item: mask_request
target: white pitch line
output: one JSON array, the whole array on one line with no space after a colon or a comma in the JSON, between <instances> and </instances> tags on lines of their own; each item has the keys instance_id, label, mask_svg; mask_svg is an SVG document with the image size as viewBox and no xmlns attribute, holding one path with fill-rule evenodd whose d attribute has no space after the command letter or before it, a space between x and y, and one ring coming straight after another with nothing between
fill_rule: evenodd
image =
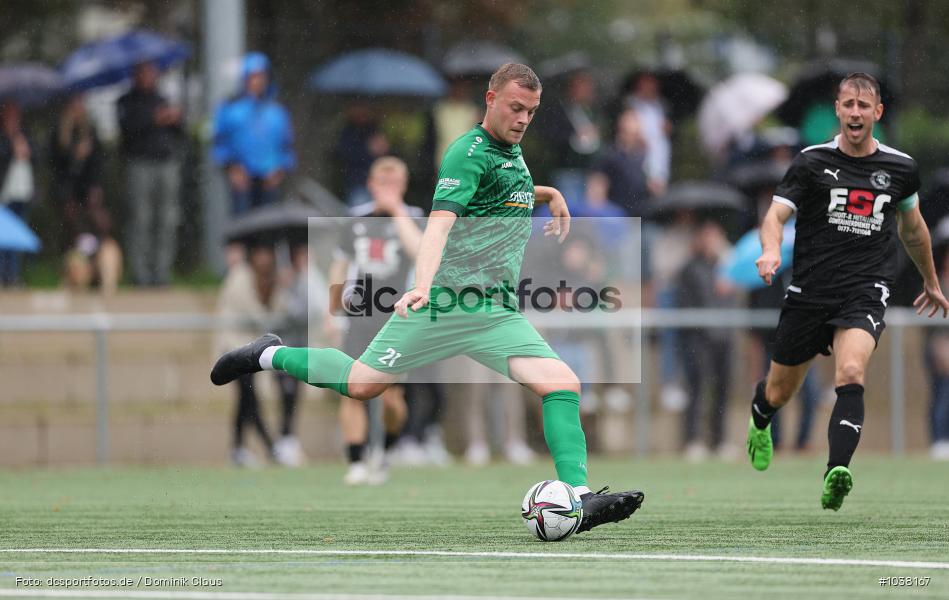
<instances>
[{"instance_id":1,"label":"white pitch line","mask_svg":"<svg viewBox=\"0 0 949 600\"><path fill-rule=\"evenodd\" d=\"M633 561L667 561L761 563L789 565L886 567L896 568L949 570L949 562L908 561L868 559L848 559L826 558L693 555L661 554L522 552L484 552L405 550L327 550L305 549L232 549L114 548L25 548L21 549L0 549L0 554L140 554L215 555L290 555L323 556L463 557L517 559L583 559Z\"/></svg>"}]
</instances>

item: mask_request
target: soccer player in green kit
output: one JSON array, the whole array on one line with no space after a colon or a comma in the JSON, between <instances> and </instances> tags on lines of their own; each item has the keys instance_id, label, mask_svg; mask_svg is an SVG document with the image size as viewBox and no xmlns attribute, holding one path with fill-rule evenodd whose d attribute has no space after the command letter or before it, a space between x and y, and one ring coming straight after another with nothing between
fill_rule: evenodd
<instances>
[{"instance_id":1,"label":"soccer player in green kit","mask_svg":"<svg viewBox=\"0 0 949 600\"><path fill-rule=\"evenodd\" d=\"M517 280L532 225L531 215L535 202L548 203L553 218L545 227L545 234L566 238L571 220L564 197L554 188L534 185L518 145L540 104L541 83L529 66L505 63L492 75L486 97L485 119L453 143L444 154L431 212L417 255L415 286L394 303L395 312L357 361L334 348L287 348L276 335L268 334L219 358L211 373L212 382L221 386L242 374L264 370L281 370L314 386L328 388L358 400L376 397L406 371L452 356L464 354L531 389L542 398L545 437L559 478L575 488L583 505L583 520L577 532L628 518L643 503L642 491L612 493L591 491L587 483L586 444L579 417L580 381L520 312L505 301L496 302L493 293ZM468 295L465 290L480 290L481 294Z\"/></svg>"}]
</instances>

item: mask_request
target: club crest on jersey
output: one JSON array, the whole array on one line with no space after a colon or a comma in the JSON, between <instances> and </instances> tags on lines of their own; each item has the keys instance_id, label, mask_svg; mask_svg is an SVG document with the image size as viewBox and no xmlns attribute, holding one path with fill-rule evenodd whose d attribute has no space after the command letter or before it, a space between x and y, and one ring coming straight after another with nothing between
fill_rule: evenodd
<instances>
[{"instance_id":1,"label":"club crest on jersey","mask_svg":"<svg viewBox=\"0 0 949 600\"><path fill-rule=\"evenodd\" d=\"M870 181L872 185L875 189L884 190L888 188L891 181L891 177L889 173L883 170L879 170L871 174Z\"/></svg>"}]
</instances>

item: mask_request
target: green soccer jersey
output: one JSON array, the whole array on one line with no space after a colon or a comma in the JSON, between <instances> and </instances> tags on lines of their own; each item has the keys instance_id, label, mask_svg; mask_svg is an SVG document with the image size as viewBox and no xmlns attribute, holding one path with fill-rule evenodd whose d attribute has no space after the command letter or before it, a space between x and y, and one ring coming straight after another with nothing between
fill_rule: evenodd
<instances>
[{"instance_id":1,"label":"green soccer jersey","mask_svg":"<svg viewBox=\"0 0 949 600\"><path fill-rule=\"evenodd\" d=\"M449 146L442 160L431 210L448 210L458 215L458 219L450 232L433 286L457 289L470 286L486 289L493 286L508 285L516 287L527 242L532 230L531 216L534 204L534 185L519 145L509 145L495 139L479 124L459 138Z\"/></svg>"}]
</instances>

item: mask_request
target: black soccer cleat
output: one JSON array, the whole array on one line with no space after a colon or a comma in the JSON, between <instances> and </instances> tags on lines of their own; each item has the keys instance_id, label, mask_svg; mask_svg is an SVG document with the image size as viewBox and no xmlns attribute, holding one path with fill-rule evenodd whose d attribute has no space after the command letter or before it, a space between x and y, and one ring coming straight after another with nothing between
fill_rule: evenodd
<instances>
[{"instance_id":1,"label":"black soccer cleat","mask_svg":"<svg viewBox=\"0 0 949 600\"><path fill-rule=\"evenodd\" d=\"M580 499L583 507L583 519L576 533L588 531L595 527L608 523L612 523L627 519L640 507L644 499L644 492L636 490L616 493L606 493L609 489L605 487L598 492L582 494Z\"/></svg>"},{"instance_id":2,"label":"black soccer cleat","mask_svg":"<svg viewBox=\"0 0 949 600\"><path fill-rule=\"evenodd\" d=\"M281 338L273 333L268 333L245 345L226 353L219 357L211 371L210 378L213 384L220 386L229 383L242 375L262 371L259 361L262 354L265 349L272 346L283 345Z\"/></svg>"}]
</instances>

